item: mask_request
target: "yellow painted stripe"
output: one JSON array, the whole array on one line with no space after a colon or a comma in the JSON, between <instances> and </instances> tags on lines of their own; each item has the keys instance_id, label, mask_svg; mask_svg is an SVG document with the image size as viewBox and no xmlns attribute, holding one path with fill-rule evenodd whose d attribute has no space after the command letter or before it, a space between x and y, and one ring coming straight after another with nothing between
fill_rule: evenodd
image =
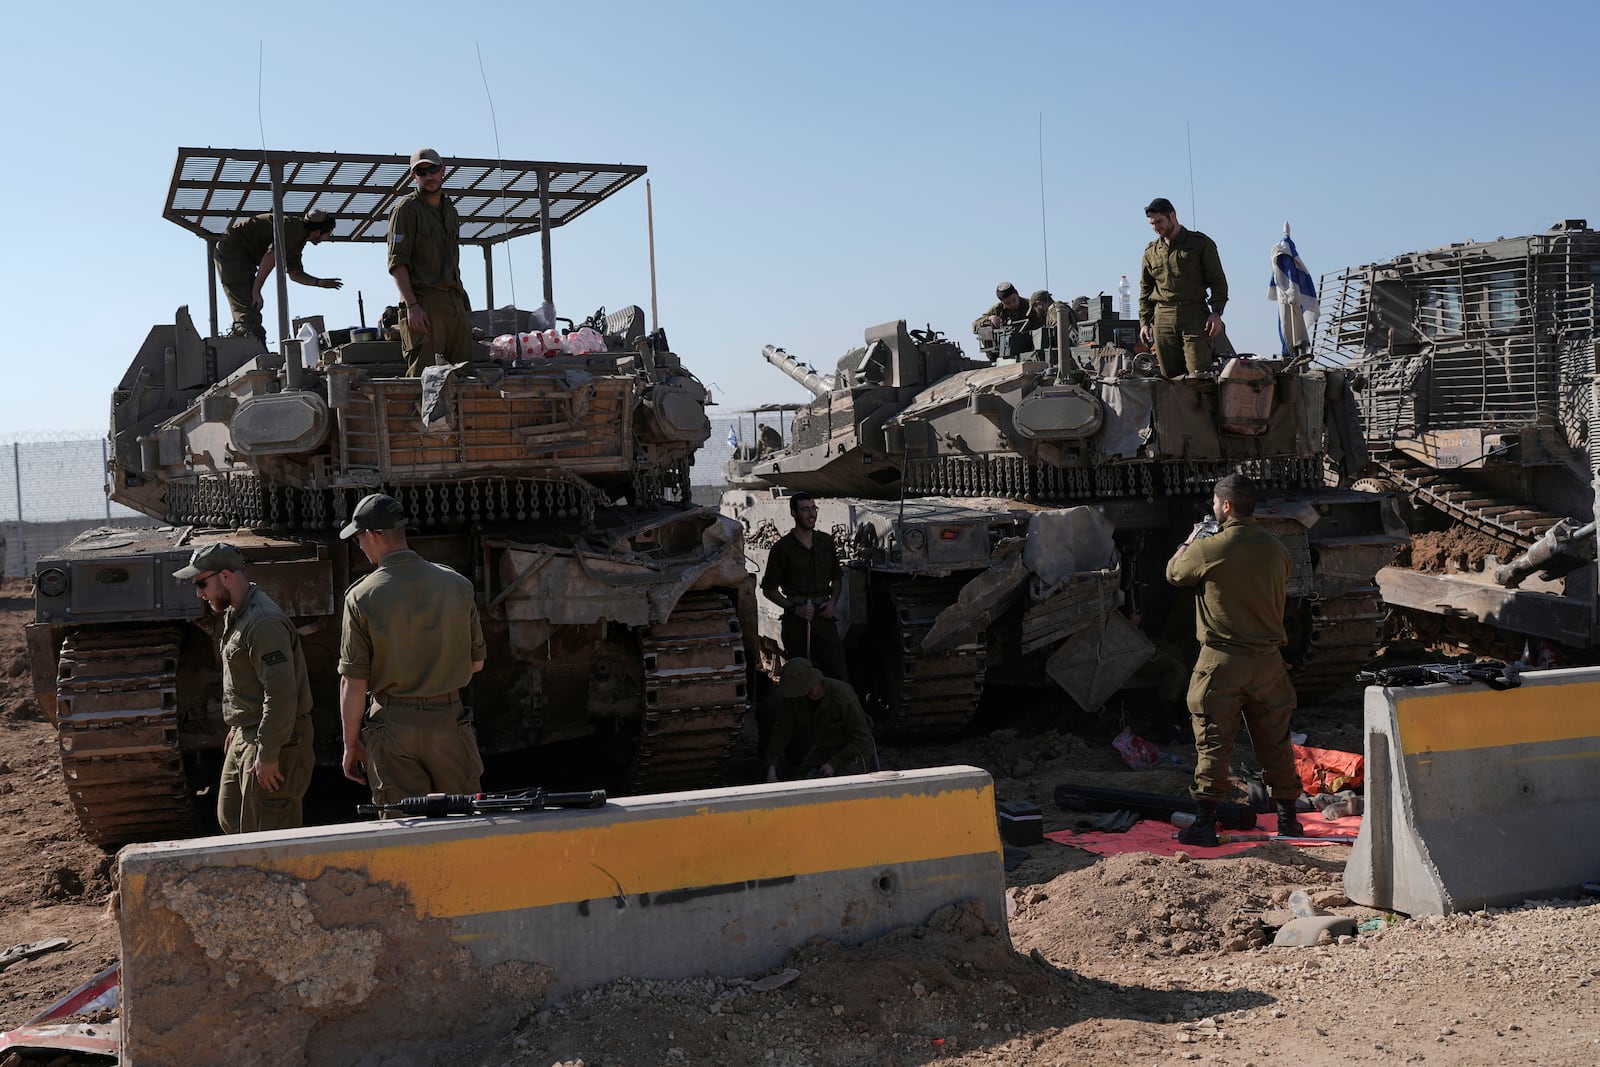
<instances>
[{"instance_id":1,"label":"yellow painted stripe","mask_svg":"<svg viewBox=\"0 0 1600 1067\"><path fill-rule=\"evenodd\" d=\"M1524 687L1503 691L1452 689L1436 693L1396 695L1396 715L1402 751L1409 755L1426 752L1459 751L1570 740L1600 736L1600 681Z\"/></svg>"},{"instance_id":2,"label":"yellow painted stripe","mask_svg":"<svg viewBox=\"0 0 1600 1067\"><path fill-rule=\"evenodd\" d=\"M329 869L350 869L405 888L421 918L449 918L757 880L781 878L1001 851L992 786L971 789L848 799L733 811L703 807L661 817L563 829L516 831L474 839L457 839L441 832L434 841L384 847L385 832L375 833L370 848L308 854L295 852L250 866L310 879Z\"/></svg>"}]
</instances>

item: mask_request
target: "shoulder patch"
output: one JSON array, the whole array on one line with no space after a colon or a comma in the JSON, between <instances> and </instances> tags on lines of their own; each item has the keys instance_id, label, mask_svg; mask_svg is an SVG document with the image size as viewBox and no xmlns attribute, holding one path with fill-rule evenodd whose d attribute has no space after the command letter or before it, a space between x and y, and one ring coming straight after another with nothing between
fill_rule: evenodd
<instances>
[{"instance_id":1,"label":"shoulder patch","mask_svg":"<svg viewBox=\"0 0 1600 1067\"><path fill-rule=\"evenodd\" d=\"M272 666L281 665L287 663L288 659L287 655L281 651L274 650L265 654L262 658L264 664Z\"/></svg>"}]
</instances>

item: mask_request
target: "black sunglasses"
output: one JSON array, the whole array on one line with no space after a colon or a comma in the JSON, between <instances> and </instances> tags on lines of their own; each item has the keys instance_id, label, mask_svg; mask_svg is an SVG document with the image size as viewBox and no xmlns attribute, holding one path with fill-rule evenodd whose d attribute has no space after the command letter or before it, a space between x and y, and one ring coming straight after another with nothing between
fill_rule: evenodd
<instances>
[{"instance_id":1,"label":"black sunglasses","mask_svg":"<svg viewBox=\"0 0 1600 1067\"><path fill-rule=\"evenodd\" d=\"M213 578L217 576L220 572L212 572L203 576L194 579L193 584L196 589L203 589L209 582Z\"/></svg>"},{"instance_id":2,"label":"black sunglasses","mask_svg":"<svg viewBox=\"0 0 1600 1067\"><path fill-rule=\"evenodd\" d=\"M423 177L430 176L437 173L442 170L442 166L429 164L417 167L413 171L414 175Z\"/></svg>"}]
</instances>

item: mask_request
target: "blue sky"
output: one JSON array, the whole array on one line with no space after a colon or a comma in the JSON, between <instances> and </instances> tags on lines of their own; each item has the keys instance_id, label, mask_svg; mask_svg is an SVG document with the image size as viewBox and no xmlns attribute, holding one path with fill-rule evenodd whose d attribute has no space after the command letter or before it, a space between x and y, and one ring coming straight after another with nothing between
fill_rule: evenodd
<instances>
[{"instance_id":1,"label":"blue sky","mask_svg":"<svg viewBox=\"0 0 1600 1067\"><path fill-rule=\"evenodd\" d=\"M1154 195L1171 197L1182 221L1216 238L1234 293L1225 318L1238 348L1275 350L1275 312L1264 296L1269 250L1287 218L1313 275L1451 241L1535 232L1566 216L1599 222L1593 80L1584 52L1600 27L1594 4L1415 3L1023 4L1009 8L939 3L631 4L592 3L35 5L9 15L0 54L8 161L0 185L10 209L0 283L6 389L0 391L0 433L103 428L111 390L149 328L188 303L203 322L206 304L203 242L159 216L179 145L269 148L404 153L424 143L461 156L644 163L653 181L661 318L675 349L728 409L803 395L759 359L763 344L775 343L826 369L873 324L901 317L971 343L968 326L1003 278L1026 292L1046 284L1041 222L1041 123L1049 286L1060 297L1115 291L1150 237L1141 208ZM557 307L567 316L649 300L643 183L553 234ZM370 313L395 298L380 246L327 244L306 250L307 271L346 279L341 293L290 286L291 309L353 326L359 289ZM539 242L525 237L496 259L496 301L538 304ZM477 307L484 293L477 252L462 264ZM481 51L498 126L499 148L478 60Z\"/></svg>"}]
</instances>

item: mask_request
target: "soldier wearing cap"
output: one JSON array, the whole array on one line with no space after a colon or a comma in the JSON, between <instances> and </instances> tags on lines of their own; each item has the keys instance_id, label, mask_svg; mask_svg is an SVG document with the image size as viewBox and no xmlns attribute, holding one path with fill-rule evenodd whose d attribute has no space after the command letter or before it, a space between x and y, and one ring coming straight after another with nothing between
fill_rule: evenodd
<instances>
[{"instance_id":1,"label":"soldier wearing cap","mask_svg":"<svg viewBox=\"0 0 1600 1067\"><path fill-rule=\"evenodd\" d=\"M221 650L223 677L223 715L229 731L217 802L217 820L225 834L292 828L302 825L302 804L314 767L311 687L299 636L292 621L269 596L244 577L244 558L234 546L216 541L195 549L187 566L173 573L175 577L192 581L198 596L224 617Z\"/></svg>"},{"instance_id":2,"label":"soldier wearing cap","mask_svg":"<svg viewBox=\"0 0 1600 1067\"><path fill-rule=\"evenodd\" d=\"M1140 273L1139 298L1140 340L1152 345L1163 375L1169 378L1209 370L1214 360L1213 341L1223 330L1222 313L1228 299L1228 286L1215 242L1202 233L1184 228L1177 222L1174 207L1168 198L1155 198L1145 208L1149 224L1158 237L1144 251Z\"/></svg>"},{"instance_id":3,"label":"soldier wearing cap","mask_svg":"<svg viewBox=\"0 0 1600 1067\"><path fill-rule=\"evenodd\" d=\"M410 376L418 376L440 355L450 364L470 362L472 355L470 307L459 269L459 216L453 201L441 191L446 173L439 154L433 148L421 148L411 155L410 172L417 189L398 202L389 217L388 267L405 305L399 324Z\"/></svg>"},{"instance_id":4,"label":"soldier wearing cap","mask_svg":"<svg viewBox=\"0 0 1600 1067\"><path fill-rule=\"evenodd\" d=\"M278 261L273 246L273 215L269 212L234 222L215 246L214 260L218 276L233 315L233 335L252 335L264 341L266 336L261 313L263 304L262 287ZM343 286L340 278L315 278L303 270L302 253L307 242L316 245L332 234L337 219L325 211L314 209L299 217L285 216L283 220L284 238L287 248L286 264L289 278L302 285L338 289Z\"/></svg>"},{"instance_id":5,"label":"soldier wearing cap","mask_svg":"<svg viewBox=\"0 0 1600 1067\"><path fill-rule=\"evenodd\" d=\"M833 536L817 530L818 508L813 496L799 492L790 497L789 506L796 525L773 545L760 583L763 596L782 609L781 638L786 657L803 657L817 664L827 676L843 680L848 677L845 654L837 623L837 607L843 591L842 570Z\"/></svg>"},{"instance_id":6,"label":"soldier wearing cap","mask_svg":"<svg viewBox=\"0 0 1600 1067\"><path fill-rule=\"evenodd\" d=\"M975 320L973 324L974 333L984 326L998 328L1011 324L1020 329L1025 328L1030 312L1029 304L1024 302L1014 285L1009 282L1001 282L996 287L997 302Z\"/></svg>"},{"instance_id":7,"label":"soldier wearing cap","mask_svg":"<svg viewBox=\"0 0 1600 1067\"><path fill-rule=\"evenodd\" d=\"M790 779L866 773L876 769L876 753L868 718L849 683L828 678L805 658L794 658L784 664L777 696L779 702L767 751L767 782L776 782L782 769Z\"/></svg>"},{"instance_id":8,"label":"soldier wearing cap","mask_svg":"<svg viewBox=\"0 0 1600 1067\"><path fill-rule=\"evenodd\" d=\"M1047 290L1042 289L1034 292L1028 302L1029 312L1027 327L1030 331L1047 327L1053 328L1057 325L1058 317L1053 295Z\"/></svg>"},{"instance_id":9,"label":"soldier wearing cap","mask_svg":"<svg viewBox=\"0 0 1600 1067\"><path fill-rule=\"evenodd\" d=\"M427 561L407 546L405 513L397 499L373 493L360 501L340 536L354 539L375 569L352 586L345 596L339 666L345 776L370 785L375 803L386 804L432 792L477 793L483 768L472 723L459 692L484 665L485 645L471 582L450 569Z\"/></svg>"}]
</instances>

